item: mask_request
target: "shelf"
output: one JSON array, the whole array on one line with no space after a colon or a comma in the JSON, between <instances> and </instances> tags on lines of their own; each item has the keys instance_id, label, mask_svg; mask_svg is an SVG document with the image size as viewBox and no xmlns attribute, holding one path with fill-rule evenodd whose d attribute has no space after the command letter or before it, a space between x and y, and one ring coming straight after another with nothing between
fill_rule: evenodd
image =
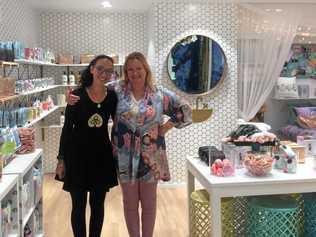
<instances>
[{"instance_id":1,"label":"shelf","mask_svg":"<svg viewBox=\"0 0 316 237\"><path fill-rule=\"evenodd\" d=\"M70 85L66 84L68 85L58 85L61 87L77 87L79 85Z\"/></svg>"},{"instance_id":2,"label":"shelf","mask_svg":"<svg viewBox=\"0 0 316 237\"><path fill-rule=\"evenodd\" d=\"M23 230L25 226L28 222L30 218L34 212L34 211L39 203L39 202L41 199L41 198L34 204L35 205L31 207L28 212L24 217L22 217L23 219L22 224L22 228Z\"/></svg>"},{"instance_id":3,"label":"shelf","mask_svg":"<svg viewBox=\"0 0 316 237\"><path fill-rule=\"evenodd\" d=\"M27 224L35 209L35 206L33 206L24 217L22 217L23 219L22 224L22 228L23 230L26 224Z\"/></svg>"},{"instance_id":4,"label":"shelf","mask_svg":"<svg viewBox=\"0 0 316 237\"><path fill-rule=\"evenodd\" d=\"M50 66L54 66L57 64L42 61L36 60L19 59L18 59L13 60L16 62L14 63L21 64L35 65Z\"/></svg>"},{"instance_id":5,"label":"shelf","mask_svg":"<svg viewBox=\"0 0 316 237\"><path fill-rule=\"evenodd\" d=\"M29 95L38 93L46 91L60 87L60 85L51 85L53 86L49 86L45 88L43 88L32 90L27 92L23 92L19 94L16 94L14 95L1 98L0 99L0 103L2 103L6 101L12 100L20 97Z\"/></svg>"},{"instance_id":6,"label":"shelf","mask_svg":"<svg viewBox=\"0 0 316 237\"><path fill-rule=\"evenodd\" d=\"M10 191L17 183L18 177L17 175L3 175L1 179L0 186L0 200L2 200Z\"/></svg>"},{"instance_id":7,"label":"shelf","mask_svg":"<svg viewBox=\"0 0 316 237\"><path fill-rule=\"evenodd\" d=\"M89 65L89 64L86 63L82 64L59 64L46 62L35 60L17 59L15 59L15 63L12 63L18 65L18 63L23 64L35 65L46 66L50 66L67 67L85 67ZM123 66L123 64L114 64L114 66Z\"/></svg>"},{"instance_id":8,"label":"shelf","mask_svg":"<svg viewBox=\"0 0 316 237\"><path fill-rule=\"evenodd\" d=\"M19 96L26 96L28 95L42 92L53 89L60 87L60 85L54 85L50 86L43 88L33 90L26 92L24 92L17 95Z\"/></svg>"},{"instance_id":9,"label":"shelf","mask_svg":"<svg viewBox=\"0 0 316 237\"><path fill-rule=\"evenodd\" d=\"M20 235L18 234L10 234L6 237L18 237Z\"/></svg>"},{"instance_id":10,"label":"shelf","mask_svg":"<svg viewBox=\"0 0 316 237\"><path fill-rule=\"evenodd\" d=\"M278 98L274 97L271 99L276 100L284 101L295 100L316 100L316 97L304 98L298 97L300 98Z\"/></svg>"},{"instance_id":11,"label":"shelf","mask_svg":"<svg viewBox=\"0 0 316 237\"><path fill-rule=\"evenodd\" d=\"M41 115L37 118L33 120L32 121L27 123L24 127L30 127L37 123L38 122L43 119L47 116L52 113L58 109L59 109L59 106L55 106L55 107L47 111L41 113Z\"/></svg>"},{"instance_id":12,"label":"shelf","mask_svg":"<svg viewBox=\"0 0 316 237\"><path fill-rule=\"evenodd\" d=\"M0 61L0 67L7 66L17 66L20 64L13 62Z\"/></svg>"},{"instance_id":13,"label":"shelf","mask_svg":"<svg viewBox=\"0 0 316 237\"><path fill-rule=\"evenodd\" d=\"M90 64L85 63L83 64L55 64L55 66L59 66L60 68L60 66L67 67L86 67ZM114 64L114 66L123 66L123 64Z\"/></svg>"},{"instance_id":14,"label":"shelf","mask_svg":"<svg viewBox=\"0 0 316 237\"><path fill-rule=\"evenodd\" d=\"M3 168L3 173L4 175L9 174L19 174L22 176L24 176L29 170L37 161L41 155L42 155L43 151L42 149L37 149L33 152L28 154L21 154L16 156L16 158L11 161L8 165Z\"/></svg>"}]
</instances>

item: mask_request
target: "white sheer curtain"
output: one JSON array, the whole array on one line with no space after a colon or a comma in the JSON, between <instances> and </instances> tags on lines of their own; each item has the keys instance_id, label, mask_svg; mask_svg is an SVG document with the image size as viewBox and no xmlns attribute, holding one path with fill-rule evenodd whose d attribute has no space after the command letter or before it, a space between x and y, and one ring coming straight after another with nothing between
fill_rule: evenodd
<instances>
[{"instance_id":1,"label":"white sheer curtain","mask_svg":"<svg viewBox=\"0 0 316 237\"><path fill-rule=\"evenodd\" d=\"M254 117L269 96L279 76L283 66L289 54L291 45L295 36L300 18L297 12L291 11L287 12L286 15L274 13L263 13L242 5L239 9L239 26L238 57L239 62L238 71L238 84L239 106L239 117L247 121Z\"/></svg>"}]
</instances>

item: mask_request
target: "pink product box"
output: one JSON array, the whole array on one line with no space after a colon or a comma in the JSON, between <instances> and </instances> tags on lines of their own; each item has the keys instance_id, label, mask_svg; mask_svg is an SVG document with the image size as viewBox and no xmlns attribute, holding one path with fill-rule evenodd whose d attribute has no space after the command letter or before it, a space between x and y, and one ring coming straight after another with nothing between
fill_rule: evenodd
<instances>
[{"instance_id":1,"label":"pink product box","mask_svg":"<svg viewBox=\"0 0 316 237\"><path fill-rule=\"evenodd\" d=\"M25 59L30 60L30 59L34 59L34 49L32 48L24 48L24 51Z\"/></svg>"}]
</instances>

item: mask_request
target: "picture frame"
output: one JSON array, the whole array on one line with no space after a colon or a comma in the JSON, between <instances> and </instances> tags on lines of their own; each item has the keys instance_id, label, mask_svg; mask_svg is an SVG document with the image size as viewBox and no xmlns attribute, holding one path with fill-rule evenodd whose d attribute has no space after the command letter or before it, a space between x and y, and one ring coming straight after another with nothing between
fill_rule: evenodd
<instances>
[{"instance_id":1,"label":"picture frame","mask_svg":"<svg viewBox=\"0 0 316 237\"><path fill-rule=\"evenodd\" d=\"M307 139L309 140L304 140L305 152L306 154L311 155L316 155L316 139Z\"/></svg>"}]
</instances>

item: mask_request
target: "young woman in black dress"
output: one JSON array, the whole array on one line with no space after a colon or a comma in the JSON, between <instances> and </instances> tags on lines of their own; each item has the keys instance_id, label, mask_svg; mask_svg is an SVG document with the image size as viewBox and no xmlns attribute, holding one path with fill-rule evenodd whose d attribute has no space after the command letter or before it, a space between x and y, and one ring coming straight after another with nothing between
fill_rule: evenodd
<instances>
[{"instance_id":1,"label":"young woman in black dress","mask_svg":"<svg viewBox=\"0 0 316 237\"><path fill-rule=\"evenodd\" d=\"M92 61L82 75L82 86L71 93L80 96L80 100L74 105L67 105L65 115L65 122L61 135L56 176L64 181L63 190L70 192L72 203L71 221L73 232L75 237L86 237L86 233L85 212L87 200L87 194L89 191L89 201L91 212L89 230L89 237L100 237L101 233L104 215L104 204L106 192L111 188L117 185L116 167L108 132L108 122L110 115L114 121L117 102L117 98L115 92L106 88L103 84L113 76L113 62L112 58L105 55L99 55Z\"/></svg>"}]
</instances>

